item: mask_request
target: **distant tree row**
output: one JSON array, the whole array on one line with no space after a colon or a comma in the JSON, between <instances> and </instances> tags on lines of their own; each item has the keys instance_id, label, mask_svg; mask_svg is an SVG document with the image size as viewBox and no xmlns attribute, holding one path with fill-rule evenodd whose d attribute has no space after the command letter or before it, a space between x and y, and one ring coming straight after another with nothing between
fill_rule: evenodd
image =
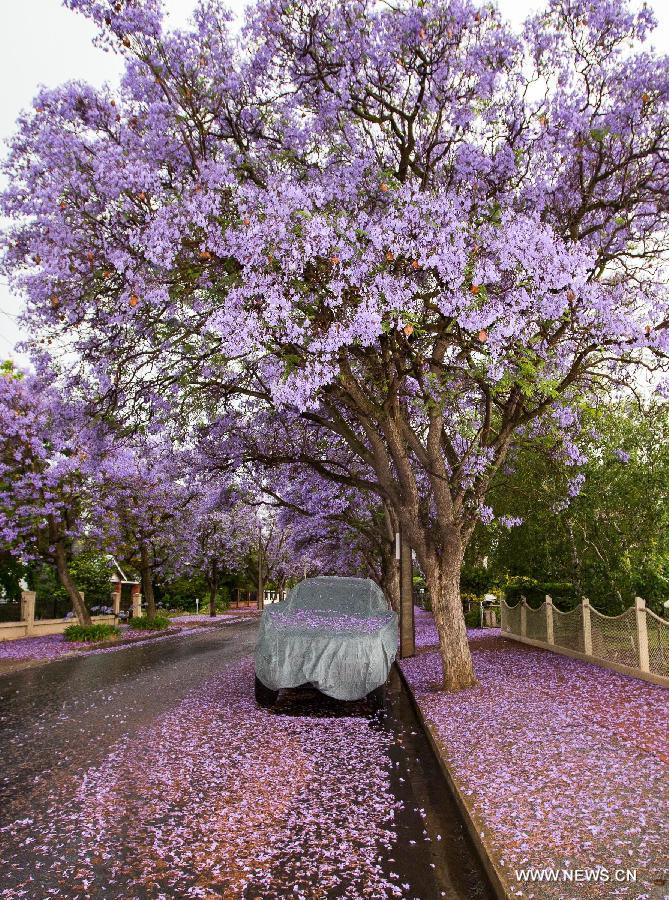
<instances>
[{"instance_id":1,"label":"distant tree row","mask_svg":"<svg viewBox=\"0 0 669 900\"><path fill-rule=\"evenodd\" d=\"M632 605L635 595L641 595L658 614L669 597L669 413L665 405L613 402L582 410L583 426L579 445L584 457L577 470L565 464L549 440L518 449L494 484L488 499L497 517L517 518L521 524L507 530L494 522L479 525L469 549L463 576L463 588L476 592L508 584L514 597L523 592L528 596L541 594L540 584L559 584L557 591L568 605L586 595L597 608L613 615ZM538 582L534 588L531 584L509 576L525 576Z\"/></svg>"}]
</instances>

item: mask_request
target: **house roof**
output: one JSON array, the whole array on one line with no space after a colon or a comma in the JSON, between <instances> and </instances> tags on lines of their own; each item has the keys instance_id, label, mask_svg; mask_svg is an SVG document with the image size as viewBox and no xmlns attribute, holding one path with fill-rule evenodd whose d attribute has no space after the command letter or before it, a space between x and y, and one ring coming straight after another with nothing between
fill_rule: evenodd
<instances>
[{"instance_id":1,"label":"house roof","mask_svg":"<svg viewBox=\"0 0 669 900\"><path fill-rule=\"evenodd\" d=\"M113 570L111 577L111 581L114 583L136 584L140 583L138 579L127 578L116 559L113 555L109 555L109 560L112 564Z\"/></svg>"}]
</instances>

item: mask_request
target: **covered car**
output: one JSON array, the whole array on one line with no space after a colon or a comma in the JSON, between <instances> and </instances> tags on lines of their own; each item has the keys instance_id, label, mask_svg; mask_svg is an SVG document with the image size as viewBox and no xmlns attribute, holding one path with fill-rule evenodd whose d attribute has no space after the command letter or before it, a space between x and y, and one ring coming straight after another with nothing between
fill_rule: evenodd
<instances>
[{"instance_id":1,"label":"covered car","mask_svg":"<svg viewBox=\"0 0 669 900\"><path fill-rule=\"evenodd\" d=\"M269 605L262 613L256 651L256 700L266 707L276 700L279 690L309 684L328 696L341 700L357 700L382 690L397 652L399 639L397 614L390 609L384 593L374 581L362 578L321 576L304 580L293 588L284 602Z\"/></svg>"}]
</instances>

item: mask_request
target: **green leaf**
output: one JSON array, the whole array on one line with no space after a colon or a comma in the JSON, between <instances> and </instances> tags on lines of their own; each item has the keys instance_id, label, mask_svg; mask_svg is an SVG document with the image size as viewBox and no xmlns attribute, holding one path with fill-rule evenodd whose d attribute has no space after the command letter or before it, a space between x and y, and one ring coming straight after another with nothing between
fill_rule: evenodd
<instances>
[{"instance_id":1,"label":"green leaf","mask_svg":"<svg viewBox=\"0 0 669 900\"><path fill-rule=\"evenodd\" d=\"M593 140L600 143L607 137L610 132L610 127L605 127L603 128L595 128L590 130L590 135Z\"/></svg>"}]
</instances>

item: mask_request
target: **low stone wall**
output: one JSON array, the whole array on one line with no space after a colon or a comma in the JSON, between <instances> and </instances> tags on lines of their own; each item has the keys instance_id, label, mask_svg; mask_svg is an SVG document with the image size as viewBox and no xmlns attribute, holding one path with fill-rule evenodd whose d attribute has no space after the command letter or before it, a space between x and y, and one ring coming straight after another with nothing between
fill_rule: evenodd
<instances>
[{"instance_id":1,"label":"low stone wall","mask_svg":"<svg viewBox=\"0 0 669 900\"><path fill-rule=\"evenodd\" d=\"M42 619L40 620L0 623L0 641L29 637L35 637L63 633L68 625L76 624L76 619ZM92 623L102 623L115 624L116 618L112 615L92 616Z\"/></svg>"}]
</instances>

